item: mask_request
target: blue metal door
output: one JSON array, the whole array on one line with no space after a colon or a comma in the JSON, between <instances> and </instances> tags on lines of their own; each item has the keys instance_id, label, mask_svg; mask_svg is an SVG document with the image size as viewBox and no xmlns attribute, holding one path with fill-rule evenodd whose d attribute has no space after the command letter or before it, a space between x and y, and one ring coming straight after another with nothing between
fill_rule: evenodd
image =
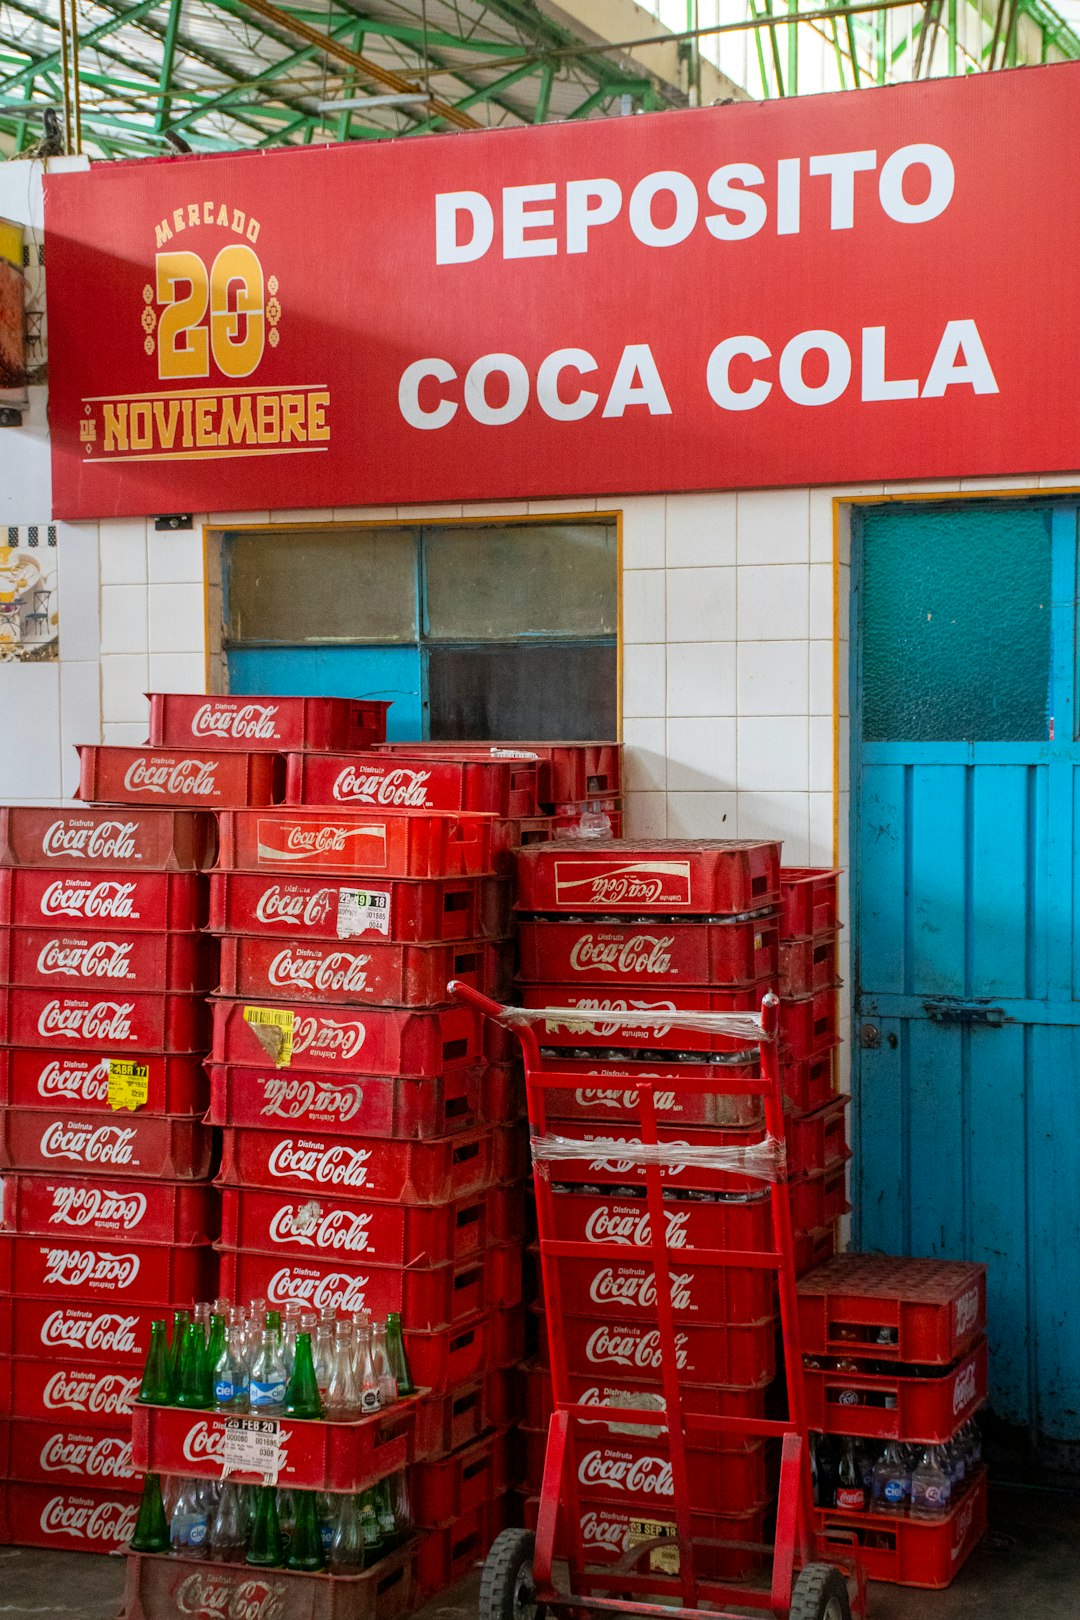
<instances>
[{"instance_id":1,"label":"blue metal door","mask_svg":"<svg viewBox=\"0 0 1080 1620\"><path fill-rule=\"evenodd\" d=\"M1080 1471L1080 991L1078 829L1076 685L1077 511L1029 503L975 502L866 508L853 534L852 843L856 1241L865 1250L978 1259L988 1264L992 1411L1005 1449L1037 1458L1041 1467Z\"/></svg>"}]
</instances>

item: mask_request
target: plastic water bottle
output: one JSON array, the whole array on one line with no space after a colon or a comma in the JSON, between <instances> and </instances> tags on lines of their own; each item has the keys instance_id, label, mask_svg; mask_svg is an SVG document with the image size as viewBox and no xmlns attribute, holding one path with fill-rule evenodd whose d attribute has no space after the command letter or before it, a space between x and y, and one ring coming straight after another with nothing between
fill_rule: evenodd
<instances>
[{"instance_id":1,"label":"plastic water bottle","mask_svg":"<svg viewBox=\"0 0 1080 1620\"><path fill-rule=\"evenodd\" d=\"M911 1473L897 1442L893 1441L887 1445L883 1455L873 1469L873 1510L888 1513L904 1513L910 1500L911 1484Z\"/></svg>"},{"instance_id":2,"label":"plastic water bottle","mask_svg":"<svg viewBox=\"0 0 1080 1620\"><path fill-rule=\"evenodd\" d=\"M912 1476L912 1515L921 1518L941 1518L947 1514L950 1506L952 1487L950 1476L939 1448L935 1446L928 1446L924 1452L921 1460L914 1470Z\"/></svg>"}]
</instances>

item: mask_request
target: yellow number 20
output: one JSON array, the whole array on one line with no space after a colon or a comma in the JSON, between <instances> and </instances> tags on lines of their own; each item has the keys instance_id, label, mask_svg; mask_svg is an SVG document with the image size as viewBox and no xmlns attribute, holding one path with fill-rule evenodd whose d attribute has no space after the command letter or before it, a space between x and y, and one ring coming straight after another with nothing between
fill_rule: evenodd
<instances>
[{"instance_id":1,"label":"yellow number 20","mask_svg":"<svg viewBox=\"0 0 1080 1620\"><path fill-rule=\"evenodd\" d=\"M264 287L261 263L251 248L243 244L231 244L220 250L208 274L204 261L194 252L159 253L156 262L157 302L164 306L160 319L158 343L159 375L163 380L208 377L210 351L219 370L230 379L250 376L263 355L265 336ZM209 333L203 324L209 306Z\"/></svg>"}]
</instances>

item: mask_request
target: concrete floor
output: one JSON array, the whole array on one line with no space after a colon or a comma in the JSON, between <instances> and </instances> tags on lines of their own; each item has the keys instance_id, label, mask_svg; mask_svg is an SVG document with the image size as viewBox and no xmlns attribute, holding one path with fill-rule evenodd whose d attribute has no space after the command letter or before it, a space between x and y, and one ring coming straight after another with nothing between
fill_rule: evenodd
<instances>
[{"instance_id":1,"label":"concrete floor","mask_svg":"<svg viewBox=\"0 0 1080 1620\"><path fill-rule=\"evenodd\" d=\"M990 1533L950 1591L925 1593L882 1586L871 1587L871 1620L1077 1620L1080 1615L1080 1498L1004 1487L992 1492ZM0 1616L69 1616L84 1620L116 1620L123 1584L123 1560L16 1548L0 1548ZM421 1612L422 1620L475 1620L479 1576L475 1575L437 1598Z\"/></svg>"}]
</instances>

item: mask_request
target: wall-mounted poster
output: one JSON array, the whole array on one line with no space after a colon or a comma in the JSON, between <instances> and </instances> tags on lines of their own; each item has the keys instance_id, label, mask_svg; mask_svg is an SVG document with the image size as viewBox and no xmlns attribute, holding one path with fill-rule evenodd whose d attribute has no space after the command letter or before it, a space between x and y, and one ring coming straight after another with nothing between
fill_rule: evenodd
<instances>
[{"instance_id":1,"label":"wall-mounted poster","mask_svg":"<svg viewBox=\"0 0 1080 1620\"><path fill-rule=\"evenodd\" d=\"M0 545L0 662L35 662L56 661L59 656L58 603L55 548L36 550Z\"/></svg>"},{"instance_id":2,"label":"wall-mounted poster","mask_svg":"<svg viewBox=\"0 0 1080 1620\"><path fill-rule=\"evenodd\" d=\"M25 280L22 268L23 231L21 226L0 217L0 409L24 410L28 402L26 341Z\"/></svg>"}]
</instances>

